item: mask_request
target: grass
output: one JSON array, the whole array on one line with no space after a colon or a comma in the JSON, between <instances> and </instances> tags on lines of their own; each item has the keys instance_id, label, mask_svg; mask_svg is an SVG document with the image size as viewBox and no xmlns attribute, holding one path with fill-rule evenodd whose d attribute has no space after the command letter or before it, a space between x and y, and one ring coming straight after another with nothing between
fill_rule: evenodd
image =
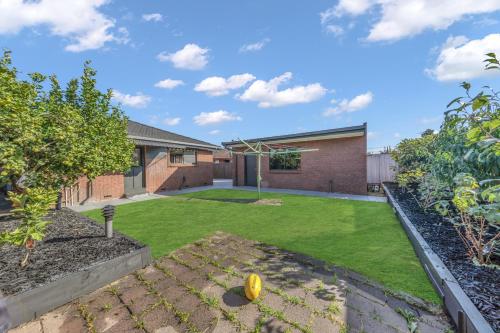
<instances>
[{"instance_id":1,"label":"grass","mask_svg":"<svg viewBox=\"0 0 500 333\"><path fill-rule=\"evenodd\" d=\"M231 233L250 239L262 241L285 249L302 253L339 265L360 273L383 284L393 290L406 292L431 302L439 303L439 299L419 262L408 239L388 204L384 203L369 202L269 193L263 193L263 198L270 199L282 198L283 206L268 206L247 204L257 195L253 192L230 190L211 190L172 197L117 206L114 221L114 228L150 246L154 257L163 256L186 244L190 243L219 231ZM84 213L88 216L102 222L100 209Z\"/></svg>"}]
</instances>

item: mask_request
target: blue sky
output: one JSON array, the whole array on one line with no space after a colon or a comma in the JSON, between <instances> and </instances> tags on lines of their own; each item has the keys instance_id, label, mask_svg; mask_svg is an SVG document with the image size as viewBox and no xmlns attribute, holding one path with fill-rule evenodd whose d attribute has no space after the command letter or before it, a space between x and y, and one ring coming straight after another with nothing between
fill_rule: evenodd
<instances>
[{"instance_id":1,"label":"blue sky","mask_svg":"<svg viewBox=\"0 0 500 333\"><path fill-rule=\"evenodd\" d=\"M487 84L498 88L500 78L482 71L483 53L494 51L500 54L500 1L431 0L249 1L166 1L46 0L26 2L19 0L0 0L0 47L12 50L15 64L22 73L37 71L58 76L64 82L81 74L83 61L90 59L97 70L99 88L114 88L116 100L131 119L214 143L234 139L275 135L340 127L369 123L369 148L395 145L401 138L415 136L427 128L437 129L448 101L463 93L458 83L466 79L477 87Z\"/></svg>"}]
</instances>

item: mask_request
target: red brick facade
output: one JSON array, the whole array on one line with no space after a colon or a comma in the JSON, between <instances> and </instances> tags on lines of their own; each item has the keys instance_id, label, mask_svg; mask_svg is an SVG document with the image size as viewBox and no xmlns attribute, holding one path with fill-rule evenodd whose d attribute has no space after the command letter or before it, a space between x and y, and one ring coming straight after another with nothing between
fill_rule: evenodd
<instances>
[{"instance_id":1,"label":"red brick facade","mask_svg":"<svg viewBox=\"0 0 500 333\"><path fill-rule=\"evenodd\" d=\"M299 170L288 171L278 170L269 170L269 156L262 157L262 187L308 190L357 194L367 194L367 139L364 135L360 136L294 143L287 142L285 145L320 149L317 151L301 153L301 165ZM245 186L245 157L236 153L233 157L234 173L233 181L236 186Z\"/></svg>"},{"instance_id":2,"label":"red brick facade","mask_svg":"<svg viewBox=\"0 0 500 333\"><path fill-rule=\"evenodd\" d=\"M173 190L177 190L181 188L208 185L213 185L213 155L212 151L204 150L197 150L197 161L196 165L185 165L171 164L167 148L145 147L145 187L147 192L152 193L160 191ZM71 189L66 189L63 193L63 201L66 205L77 204L120 198L125 196L125 187L124 182L125 176L122 174L112 174L98 177L93 181L91 187L86 177L80 178L77 185Z\"/></svg>"}]
</instances>

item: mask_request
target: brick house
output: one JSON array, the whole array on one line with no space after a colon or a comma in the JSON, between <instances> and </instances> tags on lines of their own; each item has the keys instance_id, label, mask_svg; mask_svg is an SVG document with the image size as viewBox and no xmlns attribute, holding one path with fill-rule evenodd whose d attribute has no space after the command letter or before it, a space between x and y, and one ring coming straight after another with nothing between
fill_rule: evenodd
<instances>
[{"instance_id":1,"label":"brick house","mask_svg":"<svg viewBox=\"0 0 500 333\"><path fill-rule=\"evenodd\" d=\"M125 174L111 174L98 177L91 183L84 177L80 178L77 185L63 191L63 202L68 205L105 200L146 193L151 193L168 190L175 190L187 187L209 185L213 184L213 153L219 146L129 120L128 125L128 137L134 141L136 147L134 153L135 166Z\"/></svg>"},{"instance_id":2,"label":"brick house","mask_svg":"<svg viewBox=\"0 0 500 333\"><path fill-rule=\"evenodd\" d=\"M311 132L244 140L249 143L262 142L277 150L281 147L291 148L295 147L317 149L317 151L298 153L267 155L262 156L262 180L261 187L309 190L328 192L337 192L355 194L367 194L367 127L366 123L362 125ZM238 186L257 186L256 169L256 157L252 155L233 154L233 185ZM245 150L246 146L239 141L223 142L225 148L238 152Z\"/></svg>"}]
</instances>

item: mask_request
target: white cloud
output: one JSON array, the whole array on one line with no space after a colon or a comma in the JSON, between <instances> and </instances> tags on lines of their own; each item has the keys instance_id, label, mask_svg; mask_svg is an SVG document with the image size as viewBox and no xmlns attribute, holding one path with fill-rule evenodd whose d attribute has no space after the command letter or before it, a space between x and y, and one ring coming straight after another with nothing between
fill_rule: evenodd
<instances>
[{"instance_id":1,"label":"white cloud","mask_svg":"<svg viewBox=\"0 0 500 333\"><path fill-rule=\"evenodd\" d=\"M337 37L343 35L344 33L344 28L340 27L342 26L331 24L325 26L325 30L329 33L330 33Z\"/></svg>"},{"instance_id":2,"label":"white cloud","mask_svg":"<svg viewBox=\"0 0 500 333\"><path fill-rule=\"evenodd\" d=\"M157 56L158 60L162 61L170 61L173 65L175 67L180 69L197 70L203 69L208 63L208 57L207 53L209 52L209 48L202 48L196 44L187 44L181 49L173 53L162 52Z\"/></svg>"},{"instance_id":3,"label":"white cloud","mask_svg":"<svg viewBox=\"0 0 500 333\"><path fill-rule=\"evenodd\" d=\"M181 118L179 117L176 117L172 118L166 118L162 120L163 124L170 126L174 126L179 124L181 120Z\"/></svg>"},{"instance_id":4,"label":"white cloud","mask_svg":"<svg viewBox=\"0 0 500 333\"><path fill-rule=\"evenodd\" d=\"M430 75L439 81L466 80L482 76L499 74L499 72L490 70L488 71L484 69L485 65L483 61L486 57L485 54L491 52L500 54L500 34L489 34L482 39L470 40L463 36L449 37L442 47L433 69L426 69L426 73Z\"/></svg>"},{"instance_id":5,"label":"white cloud","mask_svg":"<svg viewBox=\"0 0 500 333\"><path fill-rule=\"evenodd\" d=\"M254 75L247 73L243 73L245 74L233 75L226 79L222 77L215 76L206 78L199 83L195 86L194 90L199 92L203 92L210 96L220 96L228 94L230 90L232 90L240 88L252 81L256 79Z\"/></svg>"},{"instance_id":6,"label":"white cloud","mask_svg":"<svg viewBox=\"0 0 500 333\"><path fill-rule=\"evenodd\" d=\"M203 112L193 118L196 124L201 126L215 124L232 121L241 121L242 118L233 113L223 110L219 110L212 112Z\"/></svg>"},{"instance_id":7,"label":"white cloud","mask_svg":"<svg viewBox=\"0 0 500 333\"><path fill-rule=\"evenodd\" d=\"M393 134L394 138L400 138L401 136L402 135L398 132L396 132Z\"/></svg>"},{"instance_id":8,"label":"white cloud","mask_svg":"<svg viewBox=\"0 0 500 333\"><path fill-rule=\"evenodd\" d=\"M315 83L303 86L296 86L282 90L278 90L280 85L287 82L292 79L292 72L287 72L268 81L258 80L253 82L250 87L248 87L242 95L238 96L239 99L243 101L251 101L258 102L258 106L262 108L279 107L293 104L306 103L312 102L321 98L328 91L319 83Z\"/></svg>"},{"instance_id":9,"label":"white cloud","mask_svg":"<svg viewBox=\"0 0 500 333\"><path fill-rule=\"evenodd\" d=\"M253 52L261 50L264 46L270 42L272 40L269 38L264 38L264 39L258 42L250 44L245 44L240 47L239 52L242 53L249 52Z\"/></svg>"},{"instance_id":10,"label":"white cloud","mask_svg":"<svg viewBox=\"0 0 500 333\"><path fill-rule=\"evenodd\" d=\"M19 32L24 28L34 28L40 26L46 26L52 35L67 38L70 43L64 48L69 52L78 52L102 48L107 42L128 43L128 32L124 37L124 28L116 33L112 31L115 26L115 20L99 11L100 7L108 4L110 0L43 0L37 1L7 0L0 2L0 34L14 34Z\"/></svg>"},{"instance_id":11,"label":"white cloud","mask_svg":"<svg viewBox=\"0 0 500 333\"><path fill-rule=\"evenodd\" d=\"M149 22L150 21L158 22L163 20L163 16L161 14L157 13L152 13L150 14L143 14L142 17L144 20Z\"/></svg>"},{"instance_id":12,"label":"white cloud","mask_svg":"<svg viewBox=\"0 0 500 333\"><path fill-rule=\"evenodd\" d=\"M221 131L217 129L213 130L208 133L211 135L215 135L220 134Z\"/></svg>"},{"instance_id":13,"label":"white cloud","mask_svg":"<svg viewBox=\"0 0 500 333\"><path fill-rule=\"evenodd\" d=\"M184 85L184 82L181 80L176 80L168 78L167 79L156 82L154 86L158 88L169 89L173 89L179 86Z\"/></svg>"},{"instance_id":14,"label":"white cloud","mask_svg":"<svg viewBox=\"0 0 500 333\"><path fill-rule=\"evenodd\" d=\"M373 99L373 93L369 91L368 92L355 96L352 100L344 99L339 102L337 106L329 108L323 113L324 116L341 115L339 114L354 112L365 108L372 103ZM332 100L331 103L333 104L337 104L337 100Z\"/></svg>"},{"instance_id":15,"label":"white cloud","mask_svg":"<svg viewBox=\"0 0 500 333\"><path fill-rule=\"evenodd\" d=\"M375 139L379 137L379 133L377 132L368 131L367 136L368 139Z\"/></svg>"},{"instance_id":16,"label":"white cloud","mask_svg":"<svg viewBox=\"0 0 500 333\"><path fill-rule=\"evenodd\" d=\"M393 41L419 34L428 29L439 30L445 30L454 23L469 15L484 14L500 10L500 0L483 0L479 1L463 0L349 0L340 0L337 5L328 9L320 14L320 20L323 25L344 16L357 16L371 12L376 16L376 21L371 28L367 37L367 41Z\"/></svg>"},{"instance_id":17,"label":"white cloud","mask_svg":"<svg viewBox=\"0 0 500 333\"><path fill-rule=\"evenodd\" d=\"M120 92L117 90L113 90L112 97L115 101L124 105L127 106L134 108L143 108L147 106L150 102L152 97L139 93L136 95L124 94Z\"/></svg>"}]
</instances>

